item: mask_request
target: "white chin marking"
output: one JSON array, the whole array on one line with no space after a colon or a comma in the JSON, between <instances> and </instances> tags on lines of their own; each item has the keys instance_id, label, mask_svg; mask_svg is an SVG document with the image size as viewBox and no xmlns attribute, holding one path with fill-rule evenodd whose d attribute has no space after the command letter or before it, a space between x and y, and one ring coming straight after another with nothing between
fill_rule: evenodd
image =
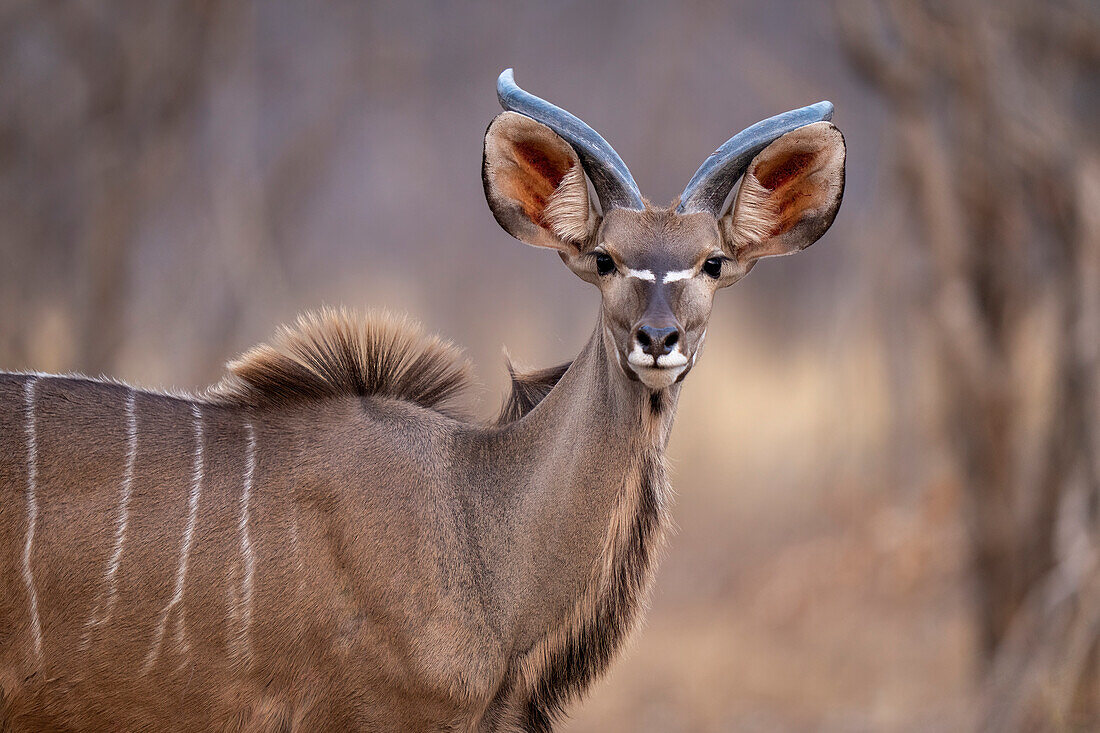
<instances>
[{"instance_id":1,"label":"white chin marking","mask_svg":"<svg viewBox=\"0 0 1100 733\"><path fill-rule=\"evenodd\" d=\"M688 366L688 360L678 348L671 353L660 357L655 362L652 356L644 352L639 344L635 344L627 359L632 370L645 385L651 389L663 389L672 385Z\"/></svg>"},{"instance_id":2,"label":"white chin marking","mask_svg":"<svg viewBox=\"0 0 1100 733\"><path fill-rule=\"evenodd\" d=\"M643 368L634 368L634 371L642 383L651 389L663 389L673 385L686 368L686 366L681 367L667 368L657 368L653 367Z\"/></svg>"}]
</instances>

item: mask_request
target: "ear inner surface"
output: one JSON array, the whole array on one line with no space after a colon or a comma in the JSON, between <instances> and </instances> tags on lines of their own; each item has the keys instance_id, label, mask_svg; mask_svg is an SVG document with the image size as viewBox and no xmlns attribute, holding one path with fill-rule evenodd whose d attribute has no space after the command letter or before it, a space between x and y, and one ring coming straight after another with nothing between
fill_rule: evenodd
<instances>
[{"instance_id":1,"label":"ear inner surface","mask_svg":"<svg viewBox=\"0 0 1100 733\"><path fill-rule=\"evenodd\" d=\"M565 150L554 150L552 145L547 145L545 140L520 139L507 140L511 144L503 147L500 162L495 166L501 183L501 193L518 202L527 216L534 223L539 224L548 201L573 164Z\"/></svg>"},{"instance_id":2,"label":"ear inner surface","mask_svg":"<svg viewBox=\"0 0 1100 733\"><path fill-rule=\"evenodd\" d=\"M845 152L843 138L838 129L828 122L819 122L798 129L781 137L756 156L744 175L731 213L720 222L724 238L739 259L746 260L794 253L809 246L825 232L833 221L843 193Z\"/></svg>"},{"instance_id":3,"label":"ear inner surface","mask_svg":"<svg viewBox=\"0 0 1100 733\"><path fill-rule=\"evenodd\" d=\"M591 222L587 182L577 154L569 145L545 125L514 112L504 112L496 118L486 132L483 167L483 176L487 200L500 225L512 235L529 244L560 249L584 237Z\"/></svg>"}]
</instances>

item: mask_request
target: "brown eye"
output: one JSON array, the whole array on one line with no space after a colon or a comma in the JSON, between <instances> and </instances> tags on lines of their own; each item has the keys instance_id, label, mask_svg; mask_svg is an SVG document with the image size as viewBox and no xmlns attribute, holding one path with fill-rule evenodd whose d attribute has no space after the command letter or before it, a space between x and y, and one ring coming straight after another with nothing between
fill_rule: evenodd
<instances>
[{"instance_id":1,"label":"brown eye","mask_svg":"<svg viewBox=\"0 0 1100 733\"><path fill-rule=\"evenodd\" d=\"M608 255L604 253L597 253L595 256L595 260L597 273L601 276L611 273L615 268L614 260Z\"/></svg>"},{"instance_id":2,"label":"brown eye","mask_svg":"<svg viewBox=\"0 0 1100 733\"><path fill-rule=\"evenodd\" d=\"M706 260L703 265L702 270L709 276L715 279L720 278L722 267L722 258L718 257L713 257Z\"/></svg>"}]
</instances>

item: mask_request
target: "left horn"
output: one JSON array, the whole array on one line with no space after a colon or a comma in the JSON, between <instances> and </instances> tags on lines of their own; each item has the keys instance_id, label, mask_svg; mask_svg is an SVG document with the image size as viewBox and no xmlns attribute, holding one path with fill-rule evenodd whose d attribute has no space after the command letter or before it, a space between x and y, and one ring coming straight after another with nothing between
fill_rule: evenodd
<instances>
[{"instance_id":1,"label":"left horn","mask_svg":"<svg viewBox=\"0 0 1100 733\"><path fill-rule=\"evenodd\" d=\"M547 126L567 142L576 152L592 183L604 212L616 208L644 210L644 203L637 185L625 164L616 152L598 133L577 117L554 105L519 88L514 81L513 69L509 68L502 72L497 81L498 99L504 109L522 114Z\"/></svg>"},{"instance_id":2,"label":"left horn","mask_svg":"<svg viewBox=\"0 0 1100 733\"><path fill-rule=\"evenodd\" d=\"M677 213L709 212L719 217L734 185L757 154L775 140L787 133L812 123L831 120L834 106L826 100L818 103L780 114L757 123L735 135L708 157L692 177L681 195Z\"/></svg>"}]
</instances>

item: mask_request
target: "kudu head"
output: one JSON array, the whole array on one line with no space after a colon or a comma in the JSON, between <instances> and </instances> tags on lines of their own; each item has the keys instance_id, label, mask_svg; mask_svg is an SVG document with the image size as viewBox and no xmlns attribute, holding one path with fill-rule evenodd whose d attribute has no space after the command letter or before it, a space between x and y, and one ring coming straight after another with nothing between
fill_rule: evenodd
<instances>
[{"instance_id":1,"label":"kudu head","mask_svg":"<svg viewBox=\"0 0 1100 733\"><path fill-rule=\"evenodd\" d=\"M735 135L704 161L672 208L658 208L646 202L621 158L599 134L573 115L517 87L510 68L498 77L498 98L506 111L494 118L485 135L483 177L487 200L498 222L507 232L527 244L555 249L572 272L601 289L605 344L626 377L658 391L682 379L693 365L704 338L715 291L739 280L763 257L792 254L808 247L829 228L840 204L844 182L845 145L840 131L830 123L833 105L826 101L769 118Z\"/></svg>"}]
</instances>

